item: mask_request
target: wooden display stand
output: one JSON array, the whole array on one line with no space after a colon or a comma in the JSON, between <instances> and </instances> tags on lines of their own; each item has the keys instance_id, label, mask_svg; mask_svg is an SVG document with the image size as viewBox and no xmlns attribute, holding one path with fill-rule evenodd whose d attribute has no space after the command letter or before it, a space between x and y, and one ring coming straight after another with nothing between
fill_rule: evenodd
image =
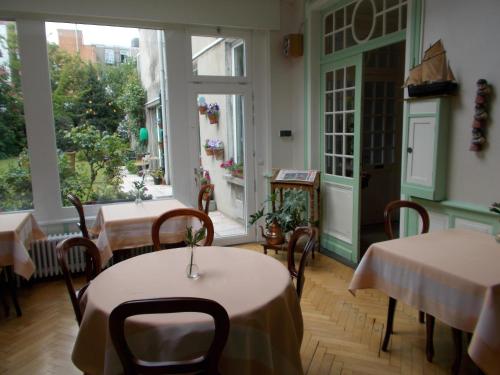
<instances>
[{"instance_id":1,"label":"wooden display stand","mask_svg":"<svg viewBox=\"0 0 500 375\"><path fill-rule=\"evenodd\" d=\"M314 178L312 181L302 181L290 179L291 180L278 179L278 175L280 175L280 169L275 169L270 183L271 187L271 194L275 194L278 189L279 193L279 201L281 205L283 201L283 190L292 189L305 191L309 193L309 220L318 230L318 236L317 240L319 245L320 229L319 231L320 213L320 171L302 171L305 173L312 173ZM277 245L271 245L266 243L262 244L264 252L264 254L267 254L267 250L271 249L276 251L281 250L287 251L288 247L288 243L286 240L283 244ZM272 202L273 213L276 209L276 203Z\"/></svg>"}]
</instances>

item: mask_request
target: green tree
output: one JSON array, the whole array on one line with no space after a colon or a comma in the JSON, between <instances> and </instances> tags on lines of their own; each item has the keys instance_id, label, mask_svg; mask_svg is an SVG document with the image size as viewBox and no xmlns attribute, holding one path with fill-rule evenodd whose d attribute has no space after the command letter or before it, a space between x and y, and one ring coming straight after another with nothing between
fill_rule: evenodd
<instances>
[{"instance_id":1,"label":"green tree","mask_svg":"<svg viewBox=\"0 0 500 375\"><path fill-rule=\"evenodd\" d=\"M116 101L112 94L111 90L105 86L98 74L97 69L91 64L86 64L87 79L86 85L81 94L81 99L76 110L81 115L80 124L89 123L101 131L106 131L109 133L114 133L123 117L123 113L117 105Z\"/></svg>"},{"instance_id":2,"label":"green tree","mask_svg":"<svg viewBox=\"0 0 500 375\"><path fill-rule=\"evenodd\" d=\"M84 200L86 201L90 200L94 192L94 185L98 176L101 171L105 172L106 179L109 184L117 187L121 184L120 168L124 163L127 146L115 133L111 135L106 132L102 132L90 124L85 124L74 128L67 132L65 136L70 139L75 145L78 152L78 160L87 162L90 170L90 173L86 181L81 181L85 187ZM83 175L79 177L83 180Z\"/></svg>"},{"instance_id":3,"label":"green tree","mask_svg":"<svg viewBox=\"0 0 500 375\"><path fill-rule=\"evenodd\" d=\"M5 158L18 155L27 145L25 130L23 101L21 91L19 70L20 66L18 54L17 39L14 24L7 24L7 34L5 38L0 38L0 43L4 49L8 51L8 66L0 66L0 158Z\"/></svg>"}]
</instances>

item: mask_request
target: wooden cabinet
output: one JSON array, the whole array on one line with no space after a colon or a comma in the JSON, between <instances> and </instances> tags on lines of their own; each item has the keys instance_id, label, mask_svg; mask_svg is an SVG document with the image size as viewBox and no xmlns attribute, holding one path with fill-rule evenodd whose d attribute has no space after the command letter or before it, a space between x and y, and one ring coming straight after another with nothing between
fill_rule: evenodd
<instances>
[{"instance_id":1,"label":"wooden cabinet","mask_svg":"<svg viewBox=\"0 0 500 375\"><path fill-rule=\"evenodd\" d=\"M446 179L448 132L449 97L435 97L429 98L410 99L406 103L406 113L403 143L403 174L402 193L410 196L439 201L446 198Z\"/></svg>"}]
</instances>

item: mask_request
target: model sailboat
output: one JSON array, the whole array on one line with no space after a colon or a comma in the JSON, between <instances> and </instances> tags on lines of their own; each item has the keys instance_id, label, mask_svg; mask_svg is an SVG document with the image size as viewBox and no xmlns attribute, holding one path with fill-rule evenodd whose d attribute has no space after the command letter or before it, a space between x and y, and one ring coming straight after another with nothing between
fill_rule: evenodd
<instances>
[{"instance_id":1,"label":"model sailboat","mask_svg":"<svg viewBox=\"0 0 500 375\"><path fill-rule=\"evenodd\" d=\"M452 71L447 61L446 54L441 39L428 48L425 52L422 63L410 70L409 75L404 86L408 88L409 97L420 96L447 95L452 94L457 90L458 86Z\"/></svg>"}]
</instances>

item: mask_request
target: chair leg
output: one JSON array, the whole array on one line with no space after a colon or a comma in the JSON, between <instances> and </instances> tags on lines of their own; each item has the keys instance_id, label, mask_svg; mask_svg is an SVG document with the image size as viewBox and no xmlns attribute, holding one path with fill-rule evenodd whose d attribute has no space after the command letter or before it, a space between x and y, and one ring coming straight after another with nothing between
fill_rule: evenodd
<instances>
[{"instance_id":1,"label":"chair leg","mask_svg":"<svg viewBox=\"0 0 500 375\"><path fill-rule=\"evenodd\" d=\"M458 329L454 328L452 328L452 335L454 344L455 352L455 356L454 361L452 365L452 374L455 375L459 374L462 357L462 331Z\"/></svg>"},{"instance_id":2,"label":"chair leg","mask_svg":"<svg viewBox=\"0 0 500 375\"><path fill-rule=\"evenodd\" d=\"M435 317L429 314L425 314L426 328L426 357L428 362L432 362L434 354L433 335L435 323Z\"/></svg>"},{"instance_id":3,"label":"chair leg","mask_svg":"<svg viewBox=\"0 0 500 375\"><path fill-rule=\"evenodd\" d=\"M423 311L419 311L419 321L421 324L425 323L425 318L424 320L425 314Z\"/></svg>"},{"instance_id":4,"label":"chair leg","mask_svg":"<svg viewBox=\"0 0 500 375\"><path fill-rule=\"evenodd\" d=\"M17 288L15 284L15 280L12 268L12 266L8 266L6 267L7 277L8 283L11 295L11 298L16 311L16 315L19 317L23 315L22 314L20 306L18 302L17 295Z\"/></svg>"},{"instance_id":5,"label":"chair leg","mask_svg":"<svg viewBox=\"0 0 500 375\"><path fill-rule=\"evenodd\" d=\"M393 332L393 324L394 316L396 305L396 299L389 297L388 311L387 315L387 319L386 330L382 346L382 351L387 351L388 344L389 342L390 336Z\"/></svg>"}]
</instances>

